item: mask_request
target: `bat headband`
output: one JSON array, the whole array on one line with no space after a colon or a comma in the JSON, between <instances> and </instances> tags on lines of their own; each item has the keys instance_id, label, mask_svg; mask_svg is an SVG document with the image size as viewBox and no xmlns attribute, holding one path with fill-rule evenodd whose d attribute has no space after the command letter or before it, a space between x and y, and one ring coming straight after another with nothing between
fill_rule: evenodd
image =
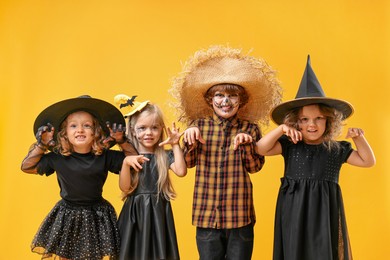
<instances>
[{"instance_id":1,"label":"bat headband","mask_svg":"<svg viewBox=\"0 0 390 260\"><path fill-rule=\"evenodd\" d=\"M93 115L99 122L104 131L107 136L110 134L109 130L106 125L107 120L108 122L125 125L125 121L120 111L113 105L105 101L99 99L93 98L87 95L83 95L78 97L64 100L56 103L48 107L41 112L35 120L33 130L35 134L40 126L46 125L49 123L53 125L55 129L55 134L58 132L61 125L64 120L71 114L78 111L84 111L89 113Z\"/></svg>"},{"instance_id":2,"label":"bat headband","mask_svg":"<svg viewBox=\"0 0 390 260\"><path fill-rule=\"evenodd\" d=\"M128 96L123 94L119 94L114 97L114 102L120 109L123 114L124 117L126 118L131 116L137 112L142 110L149 102L150 101L139 102L134 99L138 96L132 96L131 98Z\"/></svg>"}]
</instances>

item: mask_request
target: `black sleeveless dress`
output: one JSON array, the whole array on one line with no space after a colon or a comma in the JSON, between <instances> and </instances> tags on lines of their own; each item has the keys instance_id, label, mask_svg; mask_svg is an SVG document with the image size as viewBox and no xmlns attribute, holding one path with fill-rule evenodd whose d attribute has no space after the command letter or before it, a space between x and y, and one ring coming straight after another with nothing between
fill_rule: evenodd
<instances>
[{"instance_id":1,"label":"black sleeveless dress","mask_svg":"<svg viewBox=\"0 0 390 260\"><path fill-rule=\"evenodd\" d=\"M180 259L179 254L173 215L170 202L160 195L158 199L156 183L158 176L155 154L145 154L143 155L151 160L144 163L143 168L139 173L139 184L135 192L127 197L118 219L118 223L121 241L120 256L120 260L133 260L172 259ZM169 152L169 166L173 161L173 153Z\"/></svg>"}]
</instances>

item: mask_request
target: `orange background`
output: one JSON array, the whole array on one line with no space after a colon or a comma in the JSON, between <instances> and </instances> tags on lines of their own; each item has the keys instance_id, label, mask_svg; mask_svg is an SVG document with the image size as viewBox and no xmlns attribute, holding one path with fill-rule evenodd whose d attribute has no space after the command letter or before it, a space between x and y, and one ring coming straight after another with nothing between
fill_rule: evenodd
<instances>
[{"instance_id":1,"label":"orange background","mask_svg":"<svg viewBox=\"0 0 390 260\"><path fill-rule=\"evenodd\" d=\"M112 102L116 94L138 95L139 102L147 99L159 104L165 112L168 124L177 119L168 104L170 81L181 69L181 63L197 50L213 44L225 44L248 51L252 49L252 55L263 57L277 71L284 90L284 101L294 98L304 70L307 55L311 54L312 66L327 96L347 100L355 106L355 114L345 123L364 129L377 157L377 166L365 169L344 165L340 181L343 194L354 259L387 259L390 236L390 182L388 161L389 133L389 45L390 13L388 1L355 1L333 0L325 1L249 0L245 1L217 0L180 1L82 0L2 0L0 4L0 83L1 89L0 158L3 169L0 175L0 259L39 259L38 255L30 253L30 243L40 223L59 198L59 188L55 177L40 177L20 172L20 164L34 138L32 128L35 118L44 108L60 100L86 94ZM268 157L262 172L252 175L257 219L253 259L272 259L273 225L276 198L283 170L282 156ZM181 257L186 260L198 258L195 240L195 228L191 224L191 209L194 174L192 168L184 179L172 176L179 197L172 203L174 211ZM110 174L104 189L104 196L120 211L122 204L116 175Z\"/></svg>"}]
</instances>

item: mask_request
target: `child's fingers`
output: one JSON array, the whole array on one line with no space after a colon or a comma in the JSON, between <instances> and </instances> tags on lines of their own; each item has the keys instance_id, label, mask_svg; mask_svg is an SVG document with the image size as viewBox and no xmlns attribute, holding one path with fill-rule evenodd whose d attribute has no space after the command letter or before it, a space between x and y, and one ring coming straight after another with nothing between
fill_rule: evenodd
<instances>
[{"instance_id":1,"label":"child's fingers","mask_svg":"<svg viewBox=\"0 0 390 260\"><path fill-rule=\"evenodd\" d=\"M185 131L183 135L183 138L184 142L189 143L187 144L192 145L193 143L191 136L192 135L188 132L190 131Z\"/></svg>"},{"instance_id":2,"label":"child's fingers","mask_svg":"<svg viewBox=\"0 0 390 260\"><path fill-rule=\"evenodd\" d=\"M362 129L358 128L349 128L347 133L346 138L352 138L364 135L364 131Z\"/></svg>"},{"instance_id":3,"label":"child's fingers","mask_svg":"<svg viewBox=\"0 0 390 260\"><path fill-rule=\"evenodd\" d=\"M167 140L166 140L162 142L157 145L160 146L160 147L166 145L167 144Z\"/></svg>"},{"instance_id":4,"label":"child's fingers","mask_svg":"<svg viewBox=\"0 0 390 260\"><path fill-rule=\"evenodd\" d=\"M149 161L149 159L143 155L137 155L137 161L141 163L148 161Z\"/></svg>"},{"instance_id":5,"label":"child's fingers","mask_svg":"<svg viewBox=\"0 0 390 260\"><path fill-rule=\"evenodd\" d=\"M197 134L193 132L189 132L187 136L188 143L191 145L195 143L198 138L196 135Z\"/></svg>"},{"instance_id":6,"label":"child's fingers","mask_svg":"<svg viewBox=\"0 0 390 260\"><path fill-rule=\"evenodd\" d=\"M293 129L288 129L285 134L286 136L290 137L291 141L295 144L299 141L301 140L302 136L301 137L301 132L297 131Z\"/></svg>"},{"instance_id":7,"label":"child's fingers","mask_svg":"<svg viewBox=\"0 0 390 260\"><path fill-rule=\"evenodd\" d=\"M201 143L204 144L207 142L202 138L203 137L199 134L201 133L199 133L196 139Z\"/></svg>"},{"instance_id":8,"label":"child's fingers","mask_svg":"<svg viewBox=\"0 0 390 260\"><path fill-rule=\"evenodd\" d=\"M167 135L170 136L171 135L171 131L169 127L166 127L165 130Z\"/></svg>"}]
</instances>

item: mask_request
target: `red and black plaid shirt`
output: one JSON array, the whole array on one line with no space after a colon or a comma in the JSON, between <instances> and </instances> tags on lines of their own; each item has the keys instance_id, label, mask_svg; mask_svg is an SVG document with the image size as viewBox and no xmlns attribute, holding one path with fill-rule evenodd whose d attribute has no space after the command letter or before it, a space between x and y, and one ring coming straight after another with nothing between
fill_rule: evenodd
<instances>
[{"instance_id":1,"label":"red and black plaid shirt","mask_svg":"<svg viewBox=\"0 0 390 260\"><path fill-rule=\"evenodd\" d=\"M199 128L202 136L206 143L204 144L198 143L195 149L189 151L187 146L185 150L185 158L188 168L196 167L196 174L193 198L193 203L192 224L198 227L207 228L228 229L241 227L255 221L255 214L253 202L252 188L252 184L248 173L254 173L259 171L264 164L264 157L255 152L255 143L262 137L258 126L247 121L243 121L236 118L225 119L221 118L214 114L213 118L203 119L196 120L191 126L195 126ZM233 140L238 133L246 133L252 136L253 140L251 144L242 145L236 150L233 149Z\"/></svg>"}]
</instances>

